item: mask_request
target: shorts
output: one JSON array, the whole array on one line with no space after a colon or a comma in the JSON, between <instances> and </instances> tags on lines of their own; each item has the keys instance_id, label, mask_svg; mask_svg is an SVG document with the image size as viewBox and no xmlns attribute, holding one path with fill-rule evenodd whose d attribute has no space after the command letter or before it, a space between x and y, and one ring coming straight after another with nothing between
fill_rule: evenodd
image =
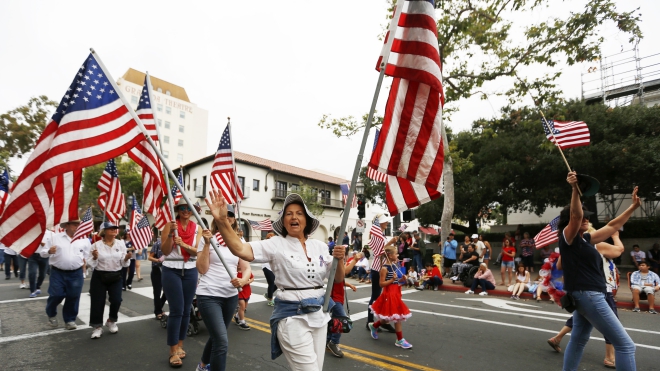
<instances>
[{"instance_id":1,"label":"shorts","mask_svg":"<svg viewBox=\"0 0 660 371\"><path fill-rule=\"evenodd\" d=\"M515 269L515 262L513 261L503 261L501 262L501 266L502 268L506 268L508 267L513 269L514 267Z\"/></svg>"},{"instance_id":2,"label":"shorts","mask_svg":"<svg viewBox=\"0 0 660 371\"><path fill-rule=\"evenodd\" d=\"M483 260L489 260L490 258L490 253L485 253L483 257Z\"/></svg>"},{"instance_id":3,"label":"shorts","mask_svg":"<svg viewBox=\"0 0 660 371\"><path fill-rule=\"evenodd\" d=\"M646 293L648 295L654 295L654 288L651 286L644 286L632 285L631 288L631 290L637 290L640 292Z\"/></svg>"},{"instance_id":4,"label":"shorts","mask_svg":"<svg viewBox=\"0 0 660 371\"><path fill-rule=\"evenodd\" d=\"M456 259L452 259L444 258L443 261L443 267L447 268L451 268L451 267L456 261Z\"/></svg>"},{"instance_id":5,"label":"shorts","mask_svg":"<svg viewBox=\"0 0 660 371\"><path fill-rule=\"evenodd\" d=\"M247 303L249 301L250 297L244 298L239 296L238 300L240 301L242 300L246 302Z\"/></svg>"}]
</instances>

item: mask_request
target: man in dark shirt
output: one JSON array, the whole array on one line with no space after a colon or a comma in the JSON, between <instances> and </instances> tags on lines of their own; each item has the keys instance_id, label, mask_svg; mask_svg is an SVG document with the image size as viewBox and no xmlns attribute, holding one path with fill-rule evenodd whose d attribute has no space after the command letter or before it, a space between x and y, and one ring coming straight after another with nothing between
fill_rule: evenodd
<instances>
[{"instance_id":1,"label":"man in dark shirt","mask_svg":"<svg viewBox=\"0 0 660 371\"><path fill-rule=\"evenodd\" d=\"M350 242L349 235L348 237L348 232L345 232L345 234L342 241L342 245L349 246Z\"/></svg>"}]
</instances>

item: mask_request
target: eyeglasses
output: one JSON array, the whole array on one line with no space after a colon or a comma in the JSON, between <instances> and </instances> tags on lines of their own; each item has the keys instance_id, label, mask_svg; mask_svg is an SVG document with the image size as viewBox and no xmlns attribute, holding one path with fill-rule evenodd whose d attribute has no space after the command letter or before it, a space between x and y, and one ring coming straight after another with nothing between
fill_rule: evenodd
<instances>
[{"instance_id":1,"label":"eyeglasses","mask_svg":"<svg viewBox=\"0 0 660 371\"><path fill-rule=\"evenodd\" d=\"M191 212L192 210L193 209L188 206L180 206L179 209L179 211L186 211Z\"/></svg>"}]
</instances>

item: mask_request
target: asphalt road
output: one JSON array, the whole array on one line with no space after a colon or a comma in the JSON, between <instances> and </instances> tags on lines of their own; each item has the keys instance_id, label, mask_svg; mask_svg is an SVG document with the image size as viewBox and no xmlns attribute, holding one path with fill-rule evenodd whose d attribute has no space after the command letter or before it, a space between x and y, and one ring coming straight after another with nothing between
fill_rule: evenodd
<instances>
[{"instance_id":1,"label":"asphalt road","mask_svg":"<svg viewBox=\"0 0 660 371\"><path fill-rule=\"evenodd\" d=\"M383 332L378 340L373 340L365 329L365 320L370 287L362 284L356 293L349 292L350 307L355 326L352 332L342 336L341 346L346 355L343 359L336 358L329 353L325 354L325 369L455 371L462 370L560 370L564 354L556 354L545 341L560 329L568 314L549 302L513 301L504 298L471 296L460 293L405 290L403 296L414 315L403 326L404 337L415 347L408 351L394 346L395 335ZM125 292L118 322L119 334L111 335L107 330L101 339L90 340L92 329L86 325L89 317L89 278L85 281L76 330L51 329L44 311L48 280L43 286L44 294L36 299L28 299L29 291L19 289L18 278L0 282L0 370L140 370L169 369L165 330L154 320L149 275L150 267L142 267L144 281L133 284L133 290ZM247 315L251 331L241 331L233 323L230 327L228 370L287 370L287 365L283 356L271 362L268 321L272 308L267 306L263 297L266 285L258 265L254 265L256 279ZM637 364L639 370L660 370L660 316L620 310L621 321L637 345ZM602 335L595 331L585 351L580 368L586 370L603 370L604 346ZM183 369L194 370L209 334L202 323L198 334L187 339L185 345L188 355ZM568 336L562 343L562 349L568 344Z\"/></svg>"}]
</instances>

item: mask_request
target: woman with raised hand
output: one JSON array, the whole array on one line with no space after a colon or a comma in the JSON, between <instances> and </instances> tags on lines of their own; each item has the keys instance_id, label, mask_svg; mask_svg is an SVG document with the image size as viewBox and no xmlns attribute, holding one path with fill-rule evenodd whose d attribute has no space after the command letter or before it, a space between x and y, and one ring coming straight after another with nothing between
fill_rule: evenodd
<instances>
[{"instance_id":1,"label":"woman with raised hand","mask_svg":"<svg viewBox=\"0 0 660 371\"><path fill-rule=\"evenodd\" d=\"M278 236L262 241L242 242L233 230L227 208L227 203L218 190L212 190L206 201L222 236L231 253L239 258L249 262L269 263L275 275L275 282L278 288L275 294L275 307L270 320L271 328L271 358L274 359L283 353L286 357L291 369L322 371L326 344L327 323L330 319L330 314L322 310L325 292L323 285L325 279L332 279L336 285L344 281L344 264L338 264L334 277L329 277L333 257L342 261L346 249L338 248L333 249L333 255L329 255L327 245L320 241L309 238L321 223L309 210L302 199L298 194L289 194L284 201L280 218L273 223L273 229Z\"/></svg>"}]
</instances>

